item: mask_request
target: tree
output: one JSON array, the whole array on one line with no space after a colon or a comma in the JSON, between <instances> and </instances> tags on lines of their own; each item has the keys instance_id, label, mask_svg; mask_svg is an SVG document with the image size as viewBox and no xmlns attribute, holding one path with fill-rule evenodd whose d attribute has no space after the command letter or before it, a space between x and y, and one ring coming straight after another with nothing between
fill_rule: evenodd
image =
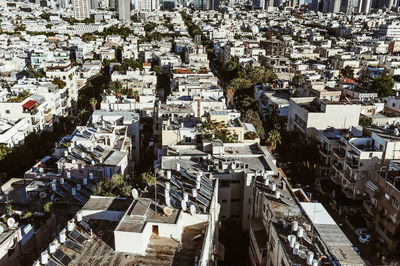
<instances>
[{"instance_id":1,"label":"tree","mask_svg":"<svg viewBox=\"0 0 400 266\"><path fill-rule=\"evenodd\" d=\"M281 144L281 136L279 131L275 129L269 131L266 142L267 142L267 146L269 147L271 151L274 151L277 147L278 144Z\"/></svg>"},{"instance_id":2,"label":"tree","mask_svg":"<svg viewBox=\"0 0 400 266\"><path fill-rule=\"evenodd\" d=\"M96 109L97 102L96 98L92 97L90 100L90 103L94 112Z\"/></svg>"},{"instance_id":3,"label":"tree","mask_svg":"<svg viewBox=\"0 0 400 266\"><path fill-rule=\"evenodd\" d=\"M232 132L228 130L228 127L226 123L219 121L218 121L207 119L207 122L203 124L199 127L199 131L202 137L208 139L218 139L222 141L224 143L236 143L237 141L238 136L236 134L232 134Z\"/></svg>"},{"instance_id":4,"label":"tree","mask_svg":"<svg viewBox=\"0 0 400 266\"><path fill-rule=\"evenodd\" d=\"M150 186L151 186L155 185L156 181L156 177L154 175L151 171L146 171L148 172L143 172L140 176L140 178L141 182L146 184Z\"/></svg>"},{"instance_id":5,"label":"tree","mask_svg":"<svg viewBox=\"0 0 400 266\"><path fill-rule=\"evenodd\" d=\"M374 78L372 82L371 87L373 91L377 92L379 97L395 96L395 93L393 90L394 84L393 78L391 75L387 74L384 75L379 77Z\"/></svg>"},{"instance_id":6,"label":"tree","mask_svg":"<svg viewBox=\"0 0 400 266\"><path fill-rule=\"evenodd\" d=\"M267 69L264 67L251 67L246 71L248 72L248 76L251 81L254 85L266 83L271 83L278 78L277 77L271 70Z\"/></svg>"},{"instance_id":7,"label":"tree","mask_svg":"<svg viewBox=\"0 0 400 266\"><path fill-rule=\"evenodd\" d=\"M110 178L106 178L101 181L100 182L97 186L94 192L94 195L103 196L115 197L119 196L126 197L130 196L131 190L132 190L132 186L127 183L124 176L125 175L115 174Z\"/></svg>"},{"instance_id":8,"label":"tree","mask_svg":"<svg viewBox=\"0 0 400 266\"><path fill-rule=\"evenodd\" d=\"M236 92L240 90L244 90L249 89L252 85L250 80L245 78L236 78L232 80L231 81L226 87L226 91L227 105L229 106L233 103L233 99Z\"/></svg>"},{"instance_id":9,"label":"tree","mask_svg":"<svg viewBox=\"0 0 400 266\"><path fill-rule=\"evenodd\" d=\"M341 73L343 76L343 77L347 78L354 79L354 69L352 68L353 67L347 66L343 69L342 69Z\"/></svg>"},{"instance_id":10,"label":"tree","mask_svg":"<svg viewBox=\"0 0 400 266\"><path fill-rule=\"evenodd\" d=\"M259 113L255 111L252 109L248 109L245 113L243 117L243 122L248 123L250 123L255 127L257 135L261 138L259 139L264 139L265 137L265 132L263 126L263 124L259 116Z\"/></svg>"},{"instance_id":11,"label":"tree","mask_svg":"<svg viewBox=\"0 0 400 266\"><path fill-rule=\"evenodd\" d=\"M155 72L157 76L161 76L163 73L163 72L160 66L158 65L154 65L152 68L154 72Z\"/></svg>"},{"instance_id":12,"label":"tree","mask_svg":"<svg viewBox=\"0 0 400 266\"><path fill-rule=\"evenodd\" d=\"M44 208L44 212L47 213L49 213L51 211L51 207L53 204L54 203L50 201L46 203L45 203L43 207Z\"/></svg>"},{"instance_id":13,"label":"tree","mask_svg":"<svg viewBox=\"0 0 400 266\"><path fill-rule=\"evenodd\" d=\"M8 146L6 143L0 143L0 160L4 159L7 155L11 153L12 151Z\"/></svg>"}]
</instances>

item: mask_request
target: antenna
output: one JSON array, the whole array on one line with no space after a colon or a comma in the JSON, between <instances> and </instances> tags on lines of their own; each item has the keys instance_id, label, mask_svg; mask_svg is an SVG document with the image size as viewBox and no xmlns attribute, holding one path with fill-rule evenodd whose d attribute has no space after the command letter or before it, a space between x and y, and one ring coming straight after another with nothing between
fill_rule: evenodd
<instances>
[{"instance_id":1,"label":"antenna","mask_svg":"<svg viewBox=\"0 0 400 266\"><path fill-rule=\"evenodd\" d=\"M137 189L133 188L135 189L132 189L131 193L134 200L135 199L136 200L139 196Z\"/></svg>"}]
</instances>

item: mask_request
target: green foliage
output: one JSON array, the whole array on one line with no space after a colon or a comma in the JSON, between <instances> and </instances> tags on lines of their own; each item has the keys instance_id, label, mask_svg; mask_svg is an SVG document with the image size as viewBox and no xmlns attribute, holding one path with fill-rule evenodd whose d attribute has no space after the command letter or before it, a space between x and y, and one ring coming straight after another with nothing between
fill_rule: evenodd
<instances>
[{"instance_id":1,"label":"green foliage","mask_svg":"<svg viewBox=\"0 0 400 266\"><path fill-rule=\"evenodd\" d=\"M241 78L236 78L232 80L231 80L229 84L226 87L227 90L230 91L235 92L239 90L246 90L252 87L252 84L250 80L249 79Z\"/></svg>"},{"instance_id":2,"label":"green foliage","mask_svg":"<svg viewBox=\"0 0 400 266\"><path fill-rule=\"evenodd\" d=\"M90 103L93 109L94 112L96 110L97 100L97 99L93 97L90 99Z\"/></svg>"},{"instance_id":3,"label":"green foliage","mask_svg":"<svg viewBox=\"0 0 400 266\"><path fill-rule=\"evenodd\" d=\"M28 211L22 216L22 219L27 219L31 217L32 216L32 212Z\"/></svg>"},{"instance_id":4,"label":"green foliage","mask_svg":"<svg viewBox=\"0 0 400 266\"><path fill-rule=\"evenodd\" d=\"M117 197L118 196L125 197L129 197L132 189L132 187L125 179L124 175L116 174L115 174L110 178L106 178L101 181L97 186L94 192L94 195L101 196Z\"/></svg>"},{"instance_id":5,"label":"green foliage","mask_svg":"<svg viewBox=\"0 0 400 266\"><path fill-rule=\"evenodd\" d=\"M202 138L209 139L218 139L222 141L224 143L236 143L238 138L237 134L232 134L232 132L228 130L228 127L226 123L208 119L206 123L202 124L199 129Z\"/></svg>"},{"instance_id":6,"label":"green foliage","mask_svg":"<svg viewBox=\"0 0 400 266\"><path fill-rule=\"evenodd\" d=\"M150 22L148 23L145 25L144 24L144 28L145 32L152 32L157 26L158 25L153 22Z\"/></svg>"},{"instance_id":7,"label":"green foliage","mask_svg":"<svg viewBox=\"0 0 400 266\"><path fill-rule=\"evenodd\" d=\"M371 88L374 92L377 92L379 97L395 96L395 92L393 91L394 83L393 78L391 75L385 74L385 75L378 77L377 77L372 81Z\"/></svg>"},{"instance_id":8,"label":"green foliage","mask_svg":"<svg viewBox=\"0 0 400 266\"><path fill-rule=\"evenodd\" d=\"M143 65L139 60L129 59L124 59L121 64L121 65L124 70L128 70L130 68L135 69L133 70L138 69L143 70Z\"/></svg>"},{"instance_id":9,"label":"green foliage","mask_svg":"<svg viewBox=\"0 0 400 266\"><path fill-rule=\"evenodd\" d=\"M51 19L50 18L50 14L45 12L44 11L41 15L40 13L40 18L47 20Z\"/></svg>"},{"instance_id":10,"label":"green foliage","mask_svg":"<svg viewBox=\"0 0 400 266\"><path fill-rule=\"evenodd\" d=\"M27 98L31 96L30 92L28 90L24 90L16 96L9 99L8 98L8 102L12 102L17 103L24 101Z\"/></svg>"},{"instance_id":11,"label":"green foliage","mask_svg":"<svg viewBox=\"0 0 400 266\"><path fill-rule=\"evenodd\" d=\"M254 85L256 85L266 83L271 83L278 78L277 77L271 70L267 69L264 67L248 67L246 70L247 75L253 84Z\"/></svg>"},{"instance_id":12,"label":"green foliage","mask_svg":"<svg viewBox=\"0 0 400 266\"><path fill-rule=\"evenodd\" d=\"M359 125L364 126L371 126L372 124L372 119L368 117L361 115L359 119Z\"/></svg>"},{"instance_id":13,"label":"green foliage","mask_svg":"<svg viewBox=\"0 0 400 266\"><path fill-rule=\"evenodd\" d=\"M140 180L141 182L146 184L150 186L151 186L155 185L156 181L156 177L154 175L151 171L146 171L148 172L143 172L140 176Z\"/></svg>"},{"instance_id":14,"label":"green foliage","mask_svg":"<svg viewBox=\"0 0 400 266\"><path fill-rule=\"evenodd\" d=\"M0 143L0 160L4 159L7 155L11 153L12 151L8 146L6 143Z\"/></svg>"},{"instance_id":15,"label":"green foliage","mask_svg":"<svg viewBox=\"0 0 400 266\"><path fill-rule=\"evenodd\" d=\"M50 201L48 202L43 205L44 211L45 213L49 213L51 210L51 208L53 204L54 203Z\"/></svg>"},{"instance_id":16,"label":"green foliage","mask_svg":"<svg viewBox=\"0 0 400 266\"><path fill-rule=\"evenodd\" d=\"M347 66L343 69L342 69L341 73L343 76L343 77L347 78L354 79L354 69L352 68L353 67Z\"/></svg>"},{"instance_id":17,"label":"green foliage","mask_svg":"<svg viewBox=\"0 0 400 266\"><path fill-rule=\"evenodd\" d=\"M248 123L250 123L255 127L257 135L261 138L259 139L264 139L265 137L265 133L262 121L261 120L258 112L253 110L254 109L248 109L244 114L244 115L242 118L243 122Z\"/></svg>"},{"instance_id":18,"label":"green foliage","mask_svg":"<svg viewBox=\"0 0 400 266\"><path fill-rule=\"evenodd\" d=\"M58 77L57 77L53 79L52 83L58 86L59 89L63 89L66 85L67 84Z\"/></svg>"},{"instance_id":19,"label":"green foliage","mask_svg":"<svg viewBox=\"0 0 400 266\"><path fill-rule=\"evenodd\" d=\"M36 70L30 67L30 68L27 69L27 72L30 78L43 78L45 77L45 73L42 73L44 72L40 70Z\"/></svg>"},{"instance_id":20,"label":"green foliage","mask_svg":"<svg viewBox=\"0 0 400 266\"><path fill-rule=\"evenodd\" d=\"M12 214L13 213L13 209L11 204L8 202L6 206L6 210L8 214Z\"/></svg>"},{"instance_id":21,"label":"green foliage","mask_svg":"<svg viewBox=\"0 0 400 266\"><path fill-rule=\"evenodd\" d=\"M238 62L233 57L230 61L225 64L221 70L221 78L226 81L229 81L237 77L238 75Z\"/></svg>"},{"instance_id":22,"label":"green foliage","mask_svg":"<svg viewBox=\"0 0 400 266\"><path fill-rule=\"evenodd\" d=\"M157 76L159 76L163 75L163 72L160 66L158 65L153 65L152 68L153 71L155 72Z\"/></svg>"},{"instance_id":23,"label":"green foliage","mask_svg":"<svg viewBox=\"0 0 400 266\"><path fill-rule=\"evenodd\" d=\"M268 134L266 142L267 142L267 146L269 147L271 151L275 151L275 150L277 147L277 145L282 143L282 141L281 136L279 131L274 129L274 130L269 131Z\"/></svg>"}]
</instances>

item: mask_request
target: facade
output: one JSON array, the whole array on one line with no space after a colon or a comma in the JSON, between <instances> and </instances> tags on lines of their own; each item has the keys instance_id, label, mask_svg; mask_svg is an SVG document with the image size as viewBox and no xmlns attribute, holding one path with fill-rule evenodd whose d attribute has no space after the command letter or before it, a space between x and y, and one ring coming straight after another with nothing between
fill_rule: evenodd
<instances>
[{"instance_id":1,"label":"facade","mask_svg":"<svg viewBox=\"0 0 400 266\"><path fill-rule=\"evenodd\" d=\"M306 97L304 98L291 98L290 100L288 120L288 130L297 130L309 134L311 128L322 130L329 127L340 128L349 128L358 125L360 114L361 106L360 104L333 102L318 100L313 97Z\"/></svg>"},{"instance_id":2,"label":"facade","mask_svg":"<svg viewBox=\"0 0 400 266\"><path fill-rule=\"evenodd\" d=\"M131 10L130 1L126 0L116 0L116 8L119 20L130 20L131 12Z\"/></svg>"},{"instance_id":3,"label":"facade","mask_svg":"<svg viewBox=\"0 0 400 266\"><path fill-rule=\"evenodd\" d=\"M90 4L89 0L75 0L73 1L74 15L75 19L79 20L83 20L90 17Z\"/></svg>"}]
</instances>

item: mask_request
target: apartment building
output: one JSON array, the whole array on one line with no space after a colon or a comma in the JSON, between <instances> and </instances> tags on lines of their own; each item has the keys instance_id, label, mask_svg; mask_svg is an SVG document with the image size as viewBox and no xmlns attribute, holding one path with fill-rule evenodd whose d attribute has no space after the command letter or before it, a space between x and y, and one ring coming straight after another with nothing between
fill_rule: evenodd
<instances>
[{"instance_id":1,"label":"apartment building","mask_svg":"<svg viewBox=\"0 0 400 266\"><path fill-rule=\"evenodd\" d=\"M288 130L298 130L303 133L307 134L311 134L312 128L319 130L325 129L329 127L342 128L349 128L358 125L360 114L361 105L359 104L348 102L335 102L322 100L312 97L304 97L300 98L291 98L289 101Z\"/></svg>"},{"instance_id":2,"label":"apartment building","mask_svg":"<svg viewBox=\"0 0 400 266\"><path fill-rule=\"evenodd\" d=\"M258 175L254 177L252 193L254 197L253 213L250 225L250 235L249 254L252 265L291 265L295 264L302 265L337 264L344 265L365 265L363 259L354 251L351 243L320 202L311 202L301 189L293 189L281 173L273 177Z\"/></svg>"},{"instance_id":3,"label":"apartment building","mask_svg":"<svg viewBox=\"0 0 400 266\"><path fill-rule=\"evenodd\" d=\"M384 241L385 246L389 252L396 252L400 244L399 237L398 239L400 225L397 220L400 210L400 189L398 180L400 177L400 173L397 168L387 169L380 169L370 172L368 181L366 182L365 189L365 196L363 200L363 206L366 211L365 217L369 225L371 225L377 233Z\"/></svg>"},{"instance_id":4,"label":"apartment building","mask_svg":"<svg viewBox=\"0 0 400 266\"><path fill-rule=\"evenodd\" d=\"M156 164L159 163L161 168L167 170L175 170L180 171L183 175L187 174L196 175L196 173L202 173L207 176L211 174L215 178L219 180L219 187L218 191L220 208L220 220L225 220L230 219L238 223L245 230L249 230L249 224L252 211L253 197L251 191L251 181L255 175L260 174L271 176L277 174L277 169L275 165L275 160L266 148L261 146L257 142L249 143L224 143L214 140L202 141L201 147L197 148L195 145L169 145L166 152Z\"/></svg>"}]
</instances>

